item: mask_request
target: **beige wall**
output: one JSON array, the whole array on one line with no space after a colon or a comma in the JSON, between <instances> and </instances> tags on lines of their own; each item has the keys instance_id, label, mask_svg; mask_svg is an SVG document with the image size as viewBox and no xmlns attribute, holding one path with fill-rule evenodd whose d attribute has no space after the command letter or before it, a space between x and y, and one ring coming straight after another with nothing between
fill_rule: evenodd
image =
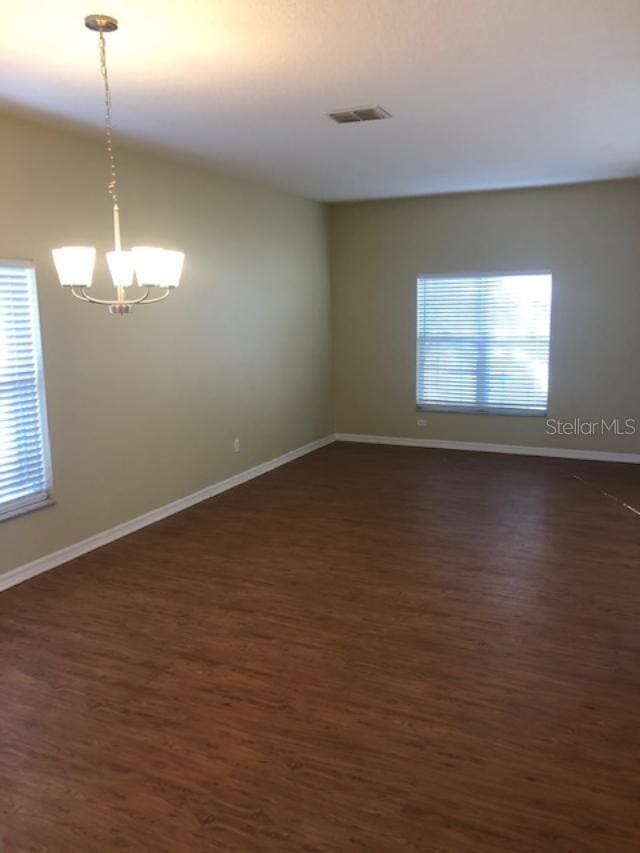
<instances>
[{"instance_id":1,"label":"beige wall","mask_svg":"<svg viewBox=\"0 0 640 853\"><path fill-rule=\"evenodd\" d=\"M0 523L0 573L75 542L334 431L331 355L331 312L324 213L320 205L139 150L119 149L124 242L174 245L188 253L182 288L166 303L120 318L77 302L57 286L49 249L68 243L95 244L101 252L110 247L110 210L104 191L105 163L101 140L3 115L0 119L0 257L25 257L36 261L53 459L55 506ZM342 432L640 453L640 433L634 437L548 437L540 418L427 413L428 427L418 427L415 406L415 282L419 274L551 268L554 277L549 415L567 420L640 417L636 375L640 356L640 180L554 188L335 205L329 209L333 295L333 378L335 382L335 428ZM95 284L108 292L106 269L101 259ZM241 453L231 451L235 436L241 439Z\"/></svg>"},{"instance_id":2,"label":"beige wall","mask_svg":"<svg viewBox=\"0 0 640 853\"><path fill-rule=\"evenodd\" d=\"M637 376L640 359L640 181L622 181L551 188L333 205L330 212L336 404L337 432L627 452L640 452L640 393ZM545 435L545 418L415 412L415 279L421 274L511 271L549 268L553 274L549 415L561 419L639 418L635 437L552 437ZM417 417L427 417L427 427L417 427Z\"/></svg>"},{"instance_id":3,"label":"beige wall","mask_svg":"<svg viewBox=\"0 0 640 853\"><path fill-rule=\"evenodd\" d=\"M25 257L36 261L53 463L55 506L0 523L0 573L70 544L332 432L330 307L324 214L320 205L139 151L119 149L123 238L126 244L159 244L183 249L188 255L181 289L164 304L137 309L131 317L111 317L104 309L79 303L58 286L50 256L51 247L72 243L96 245L101 252L110 248L110 208L105 192L106 172L102 141L8 117L0 117L0 257ZM104 261L100 259L94 288L108 290ZM233 437L241 437L241 453L232 453Z\"/></svg>"}]
</instances>

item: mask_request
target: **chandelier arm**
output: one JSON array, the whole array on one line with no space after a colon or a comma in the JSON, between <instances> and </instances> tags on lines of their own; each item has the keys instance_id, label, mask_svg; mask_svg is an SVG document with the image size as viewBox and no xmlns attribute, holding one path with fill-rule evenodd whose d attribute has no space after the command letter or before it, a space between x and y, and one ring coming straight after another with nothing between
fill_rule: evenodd
<instances>
[{"instance_id":1,"label":"chandelier arm","mask_svg":"<svg viewBox=\"0 0 640 853\"><path fill-rule=\"evenodd\" d=\"M77 298L83 301L95 304L105 305L109 306L118 304L127 305L134 305L142 303L161 301L169 295L168 292L160 297L151 300L147 300L150 290L147 286L144 293L140 298L125 300L113 299L102 299L95 297L89 295L83 287L79 294L75 288L71 288L73 295Z\"/></svg>"},{"instance_id":2,"label":"chandelier arm","mask_svg":"<svg viewBox=\"0 0 640 853\"><path fill-rule=\"evenodd\" d=\"M133 305L138 304L145 302L148 296L150 291L149 287L145 287L144 293L141 297L134 299L128 300L124 300L125 304L129 304Z\"/></svg>"},{"instance_id":3,"label":"chandelier arm","mask_svg":"<svg viewBox=\"0 0 640 853\"><path fill-rule=\"evenodd\" d=\"M138 300L142 305L157 303L165 300L170 294L170 288L167 288L164 293L160 296L149 299L144 297L142 300ZM146 290L149 291L149 289Z\"/></svg>"},{"instance_id":4,"label":"chandelier arm","mask_svg":"<svg viewBox=\"0 0 640 853\"><path fill-rule=\"evenodd\" d=\"M76 287L71 287L71 292L79 300L95 304L105 305L109 306L119 304L126 305L147 304L151 304L163 301L170 295L170 288L167 288L162 295L149 299L150 288L146 287L143 295L139 298L126 300L116 300L101 299L89 295L83 287L78 293Z\"/></svg>"},{"instance_id":5,"label":"chandelier arm","mask_svg":"<svg viewBox=\"0 0 640 853\"><path fill-rule=\"evenodd\" d=\"M101 299L88 295L83 287L81 290L82 295L77 294L73 288L72 291L73 295L82 300L93 304L106 305L108 306L116 303L117 300L111 300Z\"/></svg>"},{"instance_id":6,"label":"chandelier arm","mask_svg":"<svg viewBox=\"0 0 640 853\"><path fill-rule=\"evenodd\" d=\"M89 303L90 299L83 288L81 288L81 292L77 292L76 287L71 287L71 291L73 296L78 299Z\"/></svg>"}]
</instances>

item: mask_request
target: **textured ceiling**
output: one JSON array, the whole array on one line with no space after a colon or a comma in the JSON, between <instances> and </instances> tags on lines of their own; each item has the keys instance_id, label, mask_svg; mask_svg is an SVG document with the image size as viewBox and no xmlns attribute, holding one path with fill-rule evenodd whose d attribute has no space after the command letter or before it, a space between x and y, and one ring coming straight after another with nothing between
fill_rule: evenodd
<instances>
[{"instance_id":1,"label":"textured ceiling","mask_svg":"<svg viewBox=\"0 0 640 853\"><path fill-rule=\"evenodd\" d=\"M408 195L621 177L640 174L640 0L153 0L101 0L93 7L84 0L23 0L5 5L0 38L0 103L98 126L103 118L95 36L83 28L84 14L98 11L118 16L122 28L108 39L116 133L249 175L315 199L333 200ZM379 103L394 115L389 121L337 126L323 115L333 109Z\"/></svg>"}]
</instances>

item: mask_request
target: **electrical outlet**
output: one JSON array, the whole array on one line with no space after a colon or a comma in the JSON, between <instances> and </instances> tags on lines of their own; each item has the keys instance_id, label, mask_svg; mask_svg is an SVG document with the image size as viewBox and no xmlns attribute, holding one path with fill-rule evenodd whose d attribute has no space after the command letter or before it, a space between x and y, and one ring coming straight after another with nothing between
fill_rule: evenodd
<instances>
[{"instance_id":1,"label":"electrical outlet","mask_svg":"<svg viewBox=\"0 0 640 853\"><path fill-rule=\"evenodd\" d=\"M426 427L428 423L426 418L420 418L418 419L417 420L417 426L422 427Z\"/></svg>"},{"instance_id":2,"label":"electrical outlet","mask_svg":"<svg viewBox=\"0 0 640 853\"><path fill-rule=\"evenodd\" d=\"M240 440L239 438L235 438L233 444L233 448L234 452L238 453L240 450Z\"/></svg>"}]
</instances>

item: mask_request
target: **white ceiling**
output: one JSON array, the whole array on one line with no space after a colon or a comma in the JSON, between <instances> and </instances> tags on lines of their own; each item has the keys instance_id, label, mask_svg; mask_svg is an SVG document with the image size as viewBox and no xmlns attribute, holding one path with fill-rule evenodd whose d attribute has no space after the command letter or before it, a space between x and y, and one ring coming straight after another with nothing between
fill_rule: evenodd
<instances>
[{"instance_id":1,"label":"white ceiling","mask_svg":"<svg viewBox=\"0 0 640 853\"><path fill-rule=\"evenodd\" d=\"M107 37L116 133L252 176L312 198L330 200L410 195L576 181L640 174L640 0L153 0L18 0L4 5L0 35L0 102L97 126L103 117L95 35L83 28L84 14L100 11L120 18L121 30ZM323 115L333 109L379 103L394 115L389 121L338 126Z\"/></svg>"}]
</instances>

